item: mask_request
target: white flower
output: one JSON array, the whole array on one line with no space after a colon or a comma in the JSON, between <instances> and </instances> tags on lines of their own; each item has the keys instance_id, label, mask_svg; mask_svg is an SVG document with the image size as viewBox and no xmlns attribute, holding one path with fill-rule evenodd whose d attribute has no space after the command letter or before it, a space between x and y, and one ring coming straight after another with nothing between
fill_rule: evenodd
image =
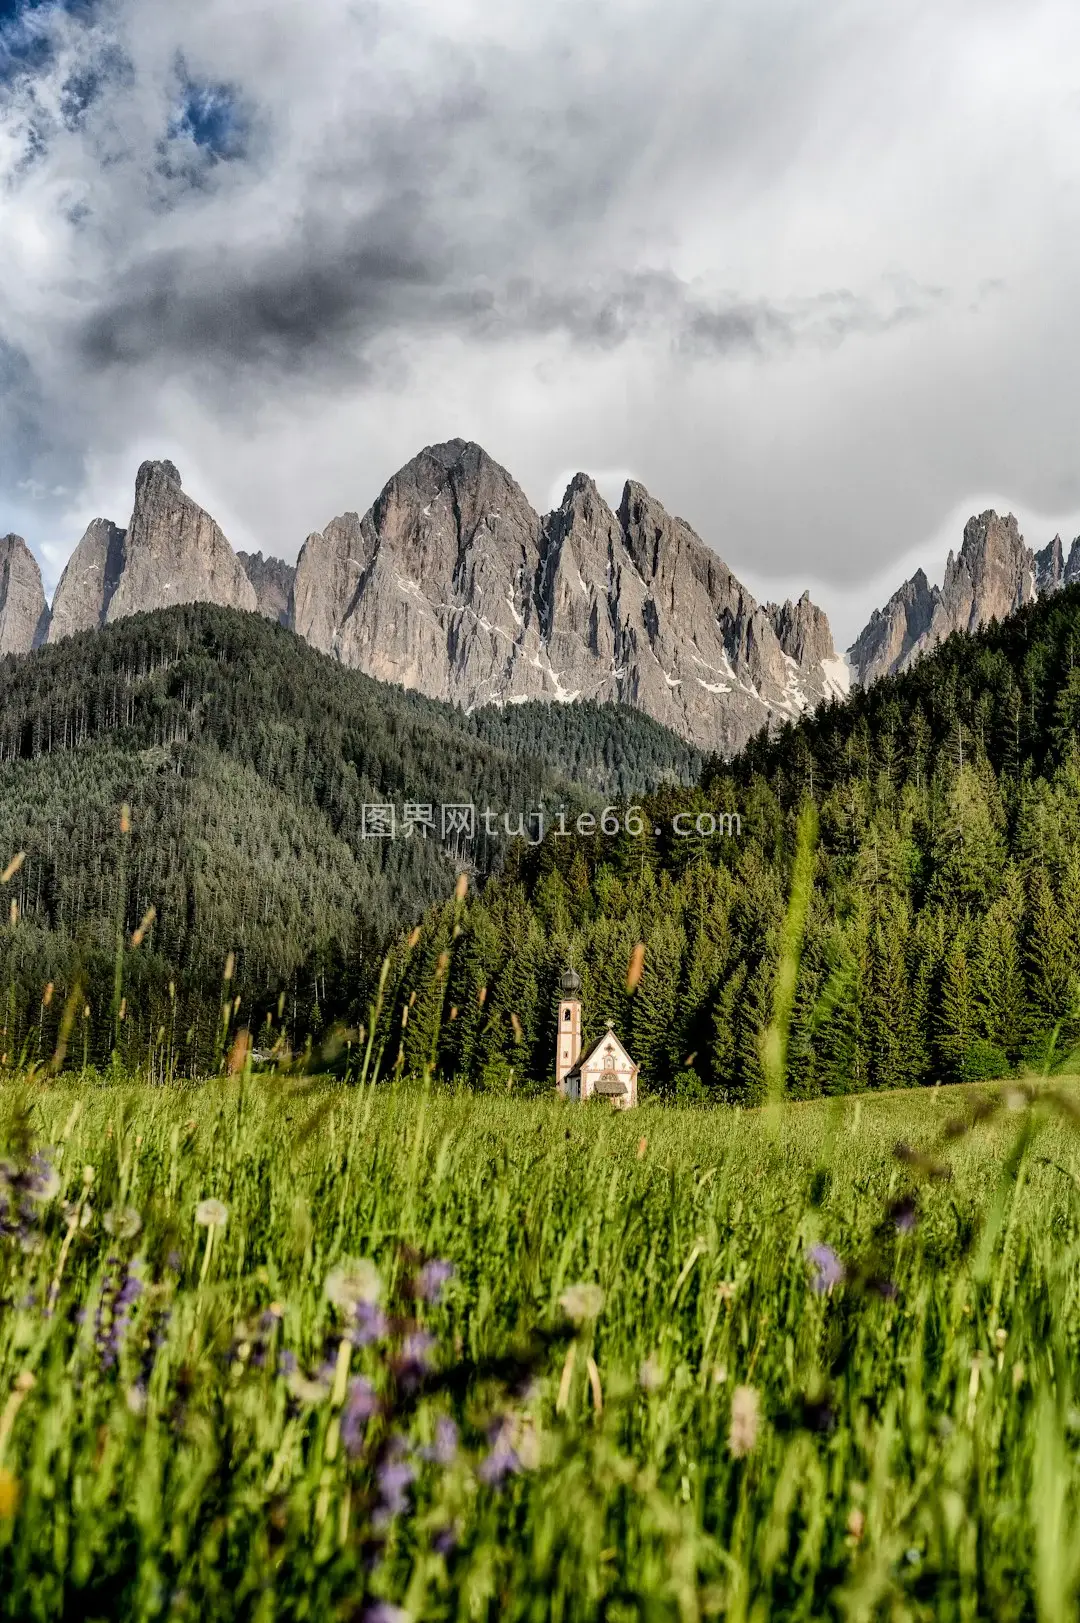
<instances>
[{"instance_id":1,"label":"white flower","mask_svg":"<svg viewBox=\"0 0 1080 1623\"><path fill-rule=\"evenodd\" d=\"M732 1397L731 1418L728 1443L730 1453L735 1458L741 1458L752 1452L757 1442L760 1417L759 1394L753 1387L741 1385L735 1388Z\"/></svg>"},{"instance_id":2,"label":"white flower","mask_svg":"<svg viewBox=\"0 0 1080 1623\"><path fill-rule=\"evenodd\" d=\"M41 1202L45 1203L53 1199L60 1192L61 1182L59 1175L53 1167L47 1166L45 1170L38 1176L33 1187L29 1191L32 1197Z\"/></svg>"},{"instance_id":3,"label":"white flower","mask_svg":"<svg viewBox=\"0 0 1080 1623\"><path fill-rule=\"evenodd\" d=\"M316 1404L325 1398L330 1388L325 1382L307 1377L299 1371L294 1371L288 1378L287 1383L290 1393L301 1402L307 1404Z\"/></svg>"},{"instance_id":4,"label":"white flower","mask_svg":"<svg viewBox=\"0 0 1080 1623\"><path fill-rule=\"evenodd\" d=\"M103 1217L103 1226L108 1233L118 1239L126 1240L135 1238L141 1230L142 1222L139 1212L132 1207L110 1209Z\"/></svg>"},{"instance_id":5,"label":"white flower","mask_svg":"<svg viewBox=\"0 0 1080 1623\"><path fill-rule=\"evenodd\" d=\"M382 1283L378 1270L370 1259L345 1258L332 1269L326 1278L324 1289L327 1299L341 1311L347 1314L353 1312L360 1303L375 1304L382 1294Z\"/></svg>"},{"instance_id":6,"label":"white flower","mask_svg":"<svg viewBox=\"0 0 1080 1623\"><path fill-rule=\"evenodd\" d=\"M642 1362L639 1371L639 1384L644 1391L651 1392L658 1390L664 1383L664 1372L658 1361L654 1357L650 1356Z\"/></svg>"},{"instance_id":7,"label":"white flower","mask_svg":"<svg viewBox=\"0 0 1080 1623\"><path fill-rule=\"evenodd\" d=\"M197 1223L202 1226L209 1227L224 1227L228 1218L228 1207L222 1202L215 1198L206 1198L200 1202L196 1208L195 1217Z\"/></svg>"},{"instance_id":8,"label":"white flower","mask_svg":"<svg viewBox=\"0 0 1080 1623\"><path fill-rule=\"evenodd\" d=\"M603 1307L605 1298L602 1288L594 1283L583 1282L572 1286L563 1292L559 1299L559 1303L568 1318L573 1322L579 1324L595 1320L599 1315Z\"/></svg>"}]
</instances>

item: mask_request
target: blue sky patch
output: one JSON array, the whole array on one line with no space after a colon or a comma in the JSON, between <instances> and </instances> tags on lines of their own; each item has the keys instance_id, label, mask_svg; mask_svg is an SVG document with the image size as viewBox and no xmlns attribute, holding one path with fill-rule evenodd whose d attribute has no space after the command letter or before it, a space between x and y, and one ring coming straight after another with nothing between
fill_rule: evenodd
<instances>
[{"instance_id":1,"label":"blue sky patch","mask_svg":"<svg viewBox=\"0 0 1080 1623\"><path fill-rule=\"evenodd\" d=\"M189 139L209 157L220 160L226 160L244 156L248 131L248 121L235 88L226 84L198 83L184 78L181 103L169 126L169 138Z\"/></svg>"}]
</instances>

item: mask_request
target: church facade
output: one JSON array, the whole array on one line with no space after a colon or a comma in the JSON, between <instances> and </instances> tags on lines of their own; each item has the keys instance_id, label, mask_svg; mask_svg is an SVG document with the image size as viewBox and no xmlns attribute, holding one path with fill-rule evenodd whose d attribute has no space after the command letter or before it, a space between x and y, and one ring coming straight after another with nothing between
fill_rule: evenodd
<instances>
[{"instance_id":1,"label":"church facade","mask_svg":"<svg viewBox=\"0 0 1080 1623\"><path fill-rule=\"evenodd\" d=\"M561 978L556 1055L556 1086L560 1096L580 1102L594 1097L609 1099L613 1108L624 1109L636 1106L638 1099L638 1068L611 1026L582 1053L582 1031L581 979L573 969L568 969Z\"/></svg>"}]
</instances>

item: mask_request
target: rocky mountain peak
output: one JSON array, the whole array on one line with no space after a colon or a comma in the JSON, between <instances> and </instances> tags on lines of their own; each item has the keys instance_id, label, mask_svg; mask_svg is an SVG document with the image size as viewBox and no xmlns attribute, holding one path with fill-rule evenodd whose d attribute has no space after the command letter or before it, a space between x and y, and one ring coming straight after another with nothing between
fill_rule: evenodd
<instances>
[{"instance_id":1,"label":"rocky mountain peak","mask_svg":"<svg viewBox=\"0 0 1080 1623\"><path fill-rule=\"evenodd\" d=\"M833 651L824 617L807 600L792 610L803 658L785 655L767 614L685 521L672 517L638 482L628 481L614 513L585 472L573 475L556 510L540 517L511 476L475 442L453 440L423 450L392 477L363 518L348 513L305 541L293 588L293 624L299 632L349 665L469 706L526 699L615 698L640 707L710 750L732 750L775 715L792 715L831 689L818 654Z\"/></svg>"},{"instance_id":2,"label":"rocky mountain peak","mask_svg":"<svg viewBox=\"0 0 1080 1623\"><path fill-rule=\"evenodd\" d=\"M146 487L161 482L174 486L178 489L182 488L181 476L174 463L167 460L146 460L140 465L136 475L136 502L138 502Z\"/></svg>"},{"instance_id":3,"label":"rocky mountain peak","mask_svg":"<svg viewBox=\"0 0 1080 1623\"><path fill-rule=\"evenodd\" d=\"M256 592L220 528L210 516L183 491L180 473L170 461L144 462L137 471L134 510L126 535L124 564L114 592L105 607L104 618L109 622L131 614L183 602L208 601L251 611L257 610Z\"/></svg>"},{"instance_id":4,"label":"rocky mountain peak","mask_svg":"<svg viewBox=\"0 0 1080 1623\"><path fill-rule=\"evenodd\" d=\"M350 667L466 706L527 700L616 699L644 710L707 750L728 754L773 719L790 717L847 685L824 615L808 598L764 609L685 520L672 516L638 481L627 481L614 512L587 473L574 474L557 509L541 518L507 470L475 442L458 438L425 447L390 478L366 512L347 511L305 541L295 569L260 552L235 555L215 521L184 491L179 471L169 460L145 461L137 471L133 516L127 529L96 519L77 546L57 590L54 637L172 603L205 600L268 614Z\"/></svg>"},{"instance_id":5,"label":"rocky mountain peak","mask_svg":"<svg viewBox=\"0 0 1080 1623\"><path fill-rule=\"evenodd\" d=\"M1064 557L1060 535L1055 535L1049 544L1034 555L1036 593L1040 595L1059 589L1064 583Z\"/></svg>"},{"instance_id":6,"label":"rocky mountain peak","mask_svg":"<svg viewBox=\"0 0 1080 1623\"><path fill-rule=\"evenodd\" d=\"M766 605L766 611L784 653L801 665L812 665L837 657L826 613L811 602L809 591L805 591L796 604L787 599L782 606L772 603Z\"/></svg>"},{"instance_id":7,"label":"rocky mountain peak","mask_svg":"<svg viewBox=\"0 0 1080 1623\"><path fill-rule=\"evenodd\" d=\"M0 537L0 655L26 653L44 641L48 626L49 614L44 594L39 566L23 538L13 533Z\"/></svg>"},{"instance_id":8,"label":"rocky mountain peak","mask_svg":"<svg viewBox=\"0 0 1080 1623\"><path fill-rule=\"evenodd\" d=\"M235 554L256 593L256 606L259 613L285 626L290 625L290 603L296 567L274 556L264 557L261 550L252 554L241 551Z\"/></svg>"},{"instance_id":9,"label":"rocky mountain peak","mask_svg":"<svg viewBox=\"0 0 1080 1623\"><path fill-rule=\"evenodd\" d=\"M1069 564L1062 566L1062 548L1058 536L1036 556L1026 545L1014 515L987 510L967 520L959 553L949 552L942 588L931 587L921 569L894 594L883 610L876 610L848 654L856 681L866 686L882 675L904 669L955 631L972 632L993 620L1002 620L1042 591L1052 590L1069 579ZM1080 554L1075 547L1080 574Z\"/></svg>"},{"instance_id":10,"label":"rocky mountain peak","mask_svg":"<svg viewBox=\"0 0 1080 1623\"><path fill-rule=\"evenodd\" d=\"M180 473L170 460L143 461L136 475L133 513L126 531L103 517L92 521L69 560L54 595L50 642L83 630L98 628L126 615L191 601L208 601L252 611L259 607L256 589L215 521L183 491Z\"/></svg>"}]
</instances>

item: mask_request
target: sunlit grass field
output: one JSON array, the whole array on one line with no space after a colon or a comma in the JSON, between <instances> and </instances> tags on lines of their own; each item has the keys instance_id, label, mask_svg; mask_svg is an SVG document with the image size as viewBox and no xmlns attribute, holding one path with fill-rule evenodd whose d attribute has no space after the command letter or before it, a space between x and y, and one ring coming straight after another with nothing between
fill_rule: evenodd
<instances>
[{"instance_id":1,"label":"sunlit grass field","mask_svg":"<svg viewBox=\"0 0 1080 1623\"><path fill-rule=\"evenodd\" d=\"M178 1088L5 1081L0 1097L0 1616L22 1619L602 1619L1075 1619L1080 1568L1080 1091L1066 1081L823 1101L753 1114L659 1107L629 1111L402 1086L358 1088L257 1077Z\"/></svg>"}]
</instances>

